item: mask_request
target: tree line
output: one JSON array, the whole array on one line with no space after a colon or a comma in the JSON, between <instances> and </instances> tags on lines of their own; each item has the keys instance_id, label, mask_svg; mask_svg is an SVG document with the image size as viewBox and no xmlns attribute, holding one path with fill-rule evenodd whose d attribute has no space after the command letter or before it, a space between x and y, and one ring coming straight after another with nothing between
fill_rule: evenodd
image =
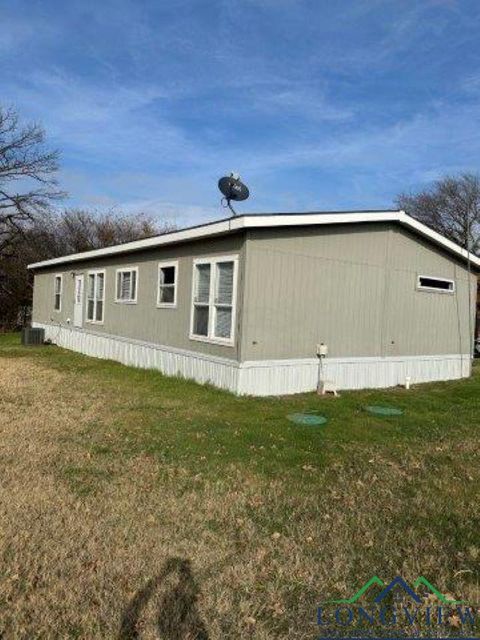
<instances>
[{"instance_id":1,"label":"tree line","mask_svg":"<svg viewBox=\"0 0 480 640\"><path fill-rule=\"evenodd\" d=\"M142 213L128 214L113 210L97 211L75 208L62 208L60 204L66 195L58 186L59 153L47 147L45 131L37 123L21 124L17 111L0 107L0 330L16 328L28 321L33 289L32 274L26 270L29 263L108 246L152 236L172 229L173 226Z\"/></svg>"},{"instance_id":2,"label":"tree line","mask_svg":"<svg viewBox=\"0 0 480 640\"><path fill-rule=\"evenodd\" d=\"M60 202L67 196L58 186L59 153L48 148L44 129L37 123L22 123L17 112L12 108L0 107L0 329L12 328L22 325L28 317L32 295L32 278L26 267L29 263L143 238L172 230L172 226L140 213L128 214L112 211L93 211L84 209L60 208ZM446 176L432 183L428 188L416 193L402 193L397 198L395 204L412 216L475 254L480 255L480 176L474 172L454 176Z\"/></svg>"}]
</instances>

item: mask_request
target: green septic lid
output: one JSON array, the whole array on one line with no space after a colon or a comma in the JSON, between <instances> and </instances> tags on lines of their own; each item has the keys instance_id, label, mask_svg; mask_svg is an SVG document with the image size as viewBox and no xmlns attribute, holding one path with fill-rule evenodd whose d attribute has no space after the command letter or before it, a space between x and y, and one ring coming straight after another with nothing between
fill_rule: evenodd
<instances>
[{"instance_id":1,"label":"green septic lid","mask_svg":"<svg viewBox=\"0 0 480 640\"><path fill-rule=\"evenodd\" d=\"M288 420L296 424L310 426L323 425L327 422L327 418L322 415L318 415L302 413L295 413L287 416Z\"/></svg>"},{"instance_id":2,"label":"green septic lid","mask_svg":"<svg viewBox=\"0 0 480 640\"><path fill-rule=\"evenodd\" d=\"M399 416L403 414L403 410L394 407L386 406L372 405L374 406L366 406L365 409L368 412L375 415L388 416Z\"/></svg>"}]
</instances>

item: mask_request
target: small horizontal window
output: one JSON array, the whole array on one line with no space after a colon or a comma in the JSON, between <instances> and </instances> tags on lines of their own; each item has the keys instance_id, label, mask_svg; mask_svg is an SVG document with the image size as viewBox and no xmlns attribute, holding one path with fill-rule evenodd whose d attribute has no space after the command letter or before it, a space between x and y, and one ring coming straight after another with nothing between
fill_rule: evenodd
<instances>
[{"instance_id":1,"label":"small horizontal window","mask_svg":"<svg viewBox=\"0 0 480 640\"><path fill-rule=\"evenodd\" d=\"M117 272L116 295L116 302L135 303L137 300L137 282L138 268L134 267L135 268L118 269Z\"/></svg>"},{"instance_id":2,"label":"small horizontal window","mask_svg":"<svg viewBox=\"0 0 480 640\"><path fill-rule=\"evenodd\" d=\"M418 289L422 290L452 293L455 291L455 281L449 280L428 276L418 276Z\"/></svg>"}]
</instances>

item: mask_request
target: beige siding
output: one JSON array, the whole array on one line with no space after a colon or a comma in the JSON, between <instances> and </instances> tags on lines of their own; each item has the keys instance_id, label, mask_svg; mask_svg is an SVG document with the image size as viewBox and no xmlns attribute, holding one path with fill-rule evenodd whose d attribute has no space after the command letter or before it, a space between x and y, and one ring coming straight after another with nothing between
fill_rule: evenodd
<instances>
[{"instance_id":1,"label":"beige siding","mask_svg":"<svg viewBox=\"0 0 480 640\"><path fill-rule=\"evenodd\" d=\"M58 268L38 272L35 277L33 321L39 323L57 322L66 327L68 317L73 324L73 274L85 274L92 269L106 269L106 279L104 324L89 324L86 320L86 305L84 304L84 329L106 334L150 342L237 360L240 331L239 320L241 316L241 294L238 301L235 331L235 343L234 347L197 341L189 339L192 285L193 259L203 257L225 255L239 255L238 289L240 293L243 276L243 236L239 234L223 238L212 239L106 258L89 262L63 266L63 271ZM177 307L169 309L156 307L158 261L178 259ZM115 291L116 269L123 266L139 266L137 304L115 303ZM53 282L55 273L64 273L64 291L62 303L62 312L53 312Z\"/></svg>"},{"instance_id":2,"label":"beige siding","mask_svg":"<svg viewBox=\"0 0 480 640\"><path fill-rule=\"evenodd\" d=\"M316 343L327 343L331 358L418 356L468 353L467 271L459 261L397 225L373 223L339 226L258 229L226 237L219 237L87 262L39 271L35 276L34 322L67 326L67 319L73 320L73 273L86 273L91 269L106 269L106 296L104 325L91 325L84 320L84 328L98 333L173 347L239 361L314 358ZM193 259L219 255L239 255L239 264L235 346L231 347L195 341L189 338ZM177 309L157 309L156 304L158 262L173 259L179 261ZM133 305L115 303L115 271L120 266L139 266L138 303ZM457 289L455 295L416 291L418 274L454 279ZM53 311L55 273L64 273L62 309L60 313ZM472 303L475 283L472 275Z\"/></svg>"},{"instance_id":3,"label":"beige siding","mask_svg":"<svg viewBox=\"0 0 480 640\"><path fill-rule=\"evenodd\" d=\"M386 293L386 305L388 312L385 317L385 356L408 355L437 354L469 353L468 282L468 271L459 261L435 249L423 240L400 228L393 228L389 248L388 273L388 287ZM417 291L417 280L419 275L438 277L455 280L456 294ZM472 320L474 313L474 305L476 286L476 278L471 275L471 286Z\"/></svg>"},{"instance_id":4,"label":"beige siding","mask_svg":"<svg viewBox=\"0 0 480 640\"><path fill-rule=\"evenodd\" d=\"M67 318L73 318L73 298L74 294L72 272L59 269L35 273L34 278L33 305L33 320L39 322L64 324ZM63 278L63 285L61 308L60 312L54 311L54 278L56 274L62 274Z\"/></svg>"},{"instance_id":5,"label":"beige siding","mask_svg":"<svg viewBox=\"0 0 480 640\"><path fill-rule=\"evenodd\" d=\"M457 261L398 227L379 224L364 224L342 227L254 230L247 235L245 296L242 336L241 361L315 357L316 343L323 342L328 344L330 357L356 357L468 353L467 272ZM455 295L416 291L417 274L452 278L456 281L457 291Z\"/></svg>"}]
</instances>

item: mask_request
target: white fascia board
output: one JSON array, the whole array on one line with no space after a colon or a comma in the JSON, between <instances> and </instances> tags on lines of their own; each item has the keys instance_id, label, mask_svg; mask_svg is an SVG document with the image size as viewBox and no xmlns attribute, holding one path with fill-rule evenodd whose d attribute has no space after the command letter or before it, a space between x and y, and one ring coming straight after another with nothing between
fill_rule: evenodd
<instances>
[{"instance_id":1,"label":"white fascia board","mask_svg":"<svg viewBox=\"0 0 480 640\"><path fill-rule=\"evenodd\" d=\"M401 211L399 217L399 222L404 225L416 231L422 235L429 238L435 243L456 254L468 262L469 255L468 251L452 241L415 219L408 215L403 211ZM471 253L470 254L470 258L471 264L480 267L480 258Z\"/></svg>"},{"instance_id":2,"label":"white fascia board","mask_svg":"<svg viewBox=\"0 0 480 640\"><path fill-rule=\"evenodd\" d=\"M211 236L228 233L248 228L261 228L283 226L295 226L366 222L381 222L398 220L399 211L387 212L335 213L261 215L239 216L216 222L173 232L154 237L90 251L69 255L34 263L28 265L28 269L32 269L79 261L88 260L162 246L179 242L199 239Z\"/></svg>"},{"instance_id":3,"label":"white fascia board","mask_svg":"<svg viewBox=\"0 0 480 640\"><path fill-rule=\"evenodd\" d=\"M370 222L374 223L378 222L399 221L399 211L391 211L389 212L330 213L308 214L283 214L262 216L261 214L252 216L248 216L244 218L244 228L258 228L292 226L325 225L337 224Z\"/></svg>"},{"instance_id":4,"label":"white fascia board","mask_svg":"<svg viewBox=\"0 0 480 640\"><path fill-rule=\"evenodd\" d=\"M468 261L468 252L455 243L409 216L405 212L401 211L387 211L327 213L256 215L239 216L216 222L173 232L154 237L96 250L74 254L30 264L27 268L32 269L80 261L88 260L146 249L159 247L175 243L200 239L207 237L229 233L248 228L258 228L345 224L372 222L398 222L424 236L453 253ZM480 259L470 253L471 264L480 269Z\"/></svg>"},{"instance_id":5,"label":"white fascia board","mask_svg":"<svg viewBox=\"0 0 480 640\"><path fill-rule=\"evenodd\" d=\"M184 241L199 239L203 237L226 233L242 228L239 223L241 219L231 219L187 229L169 233L162 235L95 250L78 253L30 264L28 265L28 269L51 266L58 264L65 263L88 260L140 250L152 248Z\"/></svg>"}]
</instances>

